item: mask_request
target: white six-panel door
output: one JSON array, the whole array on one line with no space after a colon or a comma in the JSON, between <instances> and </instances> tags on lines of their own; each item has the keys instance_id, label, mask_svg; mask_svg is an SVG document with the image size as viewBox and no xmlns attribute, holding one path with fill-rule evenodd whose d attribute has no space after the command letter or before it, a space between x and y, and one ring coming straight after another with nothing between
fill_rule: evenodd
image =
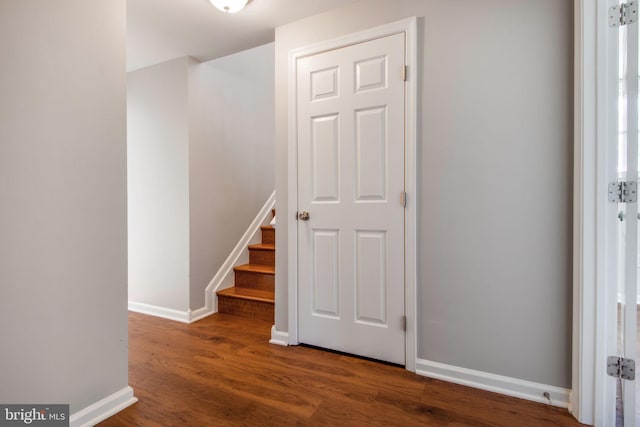
<instances>
[{"instance_id":1,"label":"white six-panel door","mask_svg":"<svg viewBox=\"0 0 640 427\"><path fill-rule=\"evenodd\" d=\"M300 342L405 365L404 300L405 291L404 274L404 208L401 198L405 188L404 79L405 33L400 33L386 37L299 59L297 67L298 210L309 213L308 220L298 220L298 337Z\"/></svg>"}]
</instances>

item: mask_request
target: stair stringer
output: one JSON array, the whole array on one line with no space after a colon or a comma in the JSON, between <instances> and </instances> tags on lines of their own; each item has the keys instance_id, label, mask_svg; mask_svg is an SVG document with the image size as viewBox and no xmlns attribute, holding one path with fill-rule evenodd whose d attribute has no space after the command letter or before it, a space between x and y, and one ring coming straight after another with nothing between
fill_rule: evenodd
<instances>
[{"instance_id":1,"label":"stair stringer","mask_svg":"<svg viewBox=\"0 0 640 427\"><path fill-rule=\"evenodd\" d=\"M268 225L271 221L271 214L272 210L275 206L275 200L276 194L274 190L248 228L211 281L205 290L205 302L208 313L204 316L218 312L218 298L215 292L234 286L234 267L240 265L249 263L249 254L248 245L261 242L261 225Z\"/></svg>"}]
</instances>

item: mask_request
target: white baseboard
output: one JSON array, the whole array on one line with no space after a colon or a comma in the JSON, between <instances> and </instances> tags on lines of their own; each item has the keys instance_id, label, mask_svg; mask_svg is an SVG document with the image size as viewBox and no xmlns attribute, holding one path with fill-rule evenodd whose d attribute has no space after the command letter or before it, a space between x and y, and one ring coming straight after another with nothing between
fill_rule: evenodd
<instances>
[{"instance_id":1,"label":"white baseboard","mask_svg":"<svg viewBox=\"0 0 640 427\"><path fill-rule=\"evenodd\" d=\"M276 192L274 191L267 200L264 205L256 216L221 267L211 281L205 290L205 298L206 306L212 313L217 312L217 302L216 291L224 289L233 285L233 268L238 265L248 262L249 257L247 245L258 242L257 236L259 236L261 226L270 222L269 216L275 205Z\"/></svg>"},{"instance_id":2,"label":"white baseboard","mask_svg":"<svg viewBox=\"0 0 640 427\"><path fill-rule=\"evenodd\" d=\"M70 415L69 424L70 427L91 427L123 410L129 406L137 402L139 400L134 396L132 387L127 386L121 390L83 409Z\"/></svg>"},{"instance_id":3,"label":"white baseboard","mask_svg":"<svg viewBox=\"0 0 640 427\"><path fill-rule=\"evenodd\" d=\"M194 311L189 310L189 323L192 323L202 319L216 312L206 306L203 307Z\"/></svg>"},{"instance_id":4,"label":"white baseboard","mask_svg":"<svg viewBox=\"0 0 640 427\"><path fill-rule=\"evenodd\" d=\"M128 301L128 310L131 311L176 321L184 323L189 323L189 311L183 311L167 308L138 302Z\"/></svg>"},{"instance_id":5,"label":"white baseboard","mask_svg":"<svg viewBox=\"0 0 640 427\"><path fill-rule=\"evenodd\" d=\"M549 404L564 408L568 408L570 395L570 391L566 389L489 373L449 365L417 358L416 365L416 373L420 375L493 392L537 402ZM550 399L545 398L544 393L548 393Z\"/></svg>"},{"instance_id":6,"label":"white baseboard","mask_svg":"<svg viewBox=\"0 0 640 427\"><path fill-rule=\"evenodd\" d=\"M129 301L129 311L134 311L137 313L147 314L151 316L160 317L164 319L175 320L184 323L189 323L189 312L187 311L176 310L172 308L161 307L156 305L146 304L141 302Z\"/></svg>"},{"instance_id":7,"label":"white baseboard","mask_svg":"<svg viewBox=\"0 0 640 427\"><path fill-rule=\"evenodd\" d=\"M215 313L207 307L203 307L194 311L189 310L187 311L183 311L132 301L128 301L128 309L131 311L175 321L183 323L192 323L210 315Z\"/></svg>"},{"instance_id":8,"label":"white baseboard","mask_svg":"<svg viewBox=\"0 0 640 427\"><path fill-rule=\"evenodd\" d=\"M279 331L277 330L275 325L273 325L271 329L271 338L269 342L271 344L279 345L284 346L288 346L289 344L289 337L288 332Z\"/></svg>"}]
</instances>

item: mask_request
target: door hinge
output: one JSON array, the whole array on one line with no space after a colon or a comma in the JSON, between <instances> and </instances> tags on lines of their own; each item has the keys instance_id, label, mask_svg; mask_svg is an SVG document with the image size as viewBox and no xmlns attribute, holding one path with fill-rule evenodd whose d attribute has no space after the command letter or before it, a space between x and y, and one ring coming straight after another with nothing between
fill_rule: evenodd
<instances>
[{"instance_id":1,"label":"door hinge","mask_svg":"<svg viewBox=\"0 0 640 427\"><path fill-rule=\"evenodd\" d=\"M616 203L631 203L637 201L637 182L633 181L622 181L618 182L613 182L609 184L608 189L608 201Z\"/></svg>"},{"instance_id":2,"label":"door hinge","mask_svg":"<svg viewBox=\"0 0 640 427\"><path fill-rule=\"evenodd\" d=\"M405 64L402 68L402 79L403 81L407 81L408 66L406 65Z\"/></svg>"},{"instance_id":3,"label":"door hinge","mask_svg":"<svg viewBox=\"0 0 640 427\"><path fill-rule=\"evenodd\" d=\"M407 316L405 315L403 315L401 319L401 323L402 331L406 332L407 330Z\"/></svg>"},{"instance_id":4,"label":"door hinge","mask_svg":"<svg viewBox=\"0 0 640 427\"><path fill-rule=\"evenodd\" d=\"M609 25L612 27L624 26L636 22L638 18L638 6L637 1L632 1L628 3L623 3L619 5L614 6L609 9Z\"/></svg>"},{"instance_id":5,"label":"door hinge","mask_svg":"<svg viewBox=\"0 0 640 427\"><path fill-rule=\"evenodd\" d=\"M402 206L406 208L407 204L407 193L403 191L400 196L400 202Z\"/></svg>"},{"instance_id":6,"label":"door hinge","mask_svg":"<svg viewBox=\"0 0 640 427\"><path fill-rule=\"evenodd\" d=\"M607 374L610 376L627 380L635 380L635 361L632 359L624 358L617 356L609 356L607 359Z\"/></svg>"}]
</instances>

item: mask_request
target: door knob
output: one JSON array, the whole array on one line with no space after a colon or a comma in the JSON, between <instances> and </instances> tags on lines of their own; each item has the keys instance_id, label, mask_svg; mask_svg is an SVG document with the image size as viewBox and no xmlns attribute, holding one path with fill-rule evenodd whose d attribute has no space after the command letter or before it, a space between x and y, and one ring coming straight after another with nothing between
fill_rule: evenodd
<instances>
[{"instance_id":1,"label":"door knob","mask_svg":"<svg viewBox=\"0 0 640 427\"><path fill-rule=\"evenodd\" d=\"M309 212L305 211L303 211L298 214L298 219L304 221L305 221L309 220L310 216Z\"/></svg>"}]
</instances>

